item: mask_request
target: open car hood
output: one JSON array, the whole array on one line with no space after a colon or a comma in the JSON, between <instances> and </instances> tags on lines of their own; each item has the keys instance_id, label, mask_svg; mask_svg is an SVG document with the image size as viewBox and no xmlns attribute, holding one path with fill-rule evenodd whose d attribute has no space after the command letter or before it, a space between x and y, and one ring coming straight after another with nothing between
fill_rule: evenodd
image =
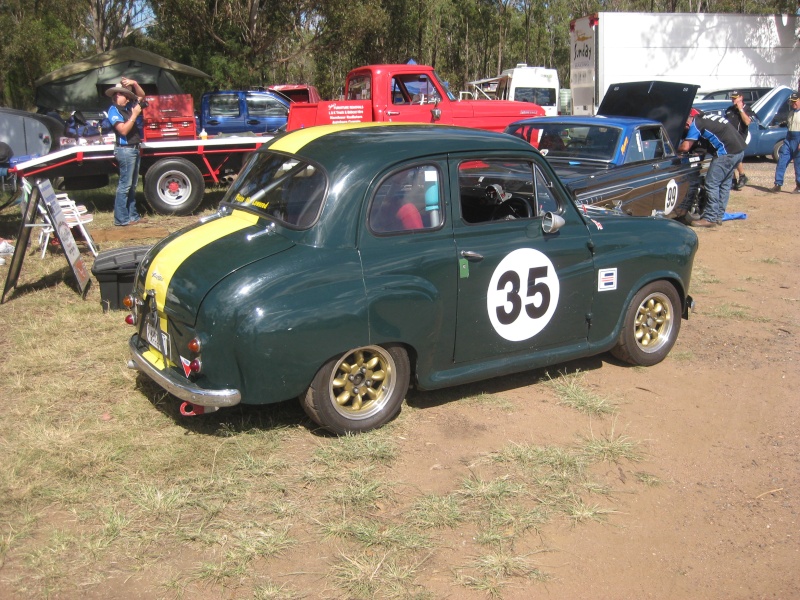
<instances>
[{"instance_id":1,"label":"open car hood","mask_svg":"<svg viewBox=\"0 0 800 600\"><path fill-rule=\"evenodd\" d=\"M629 116L649 119L661 122L664 126L674 147L677 148L684 132L686 122L699 86L695 85L660 81L645 81L614 84L610 85L599 107L597 114L608 116Z\"/></svg>"}]
</instances>

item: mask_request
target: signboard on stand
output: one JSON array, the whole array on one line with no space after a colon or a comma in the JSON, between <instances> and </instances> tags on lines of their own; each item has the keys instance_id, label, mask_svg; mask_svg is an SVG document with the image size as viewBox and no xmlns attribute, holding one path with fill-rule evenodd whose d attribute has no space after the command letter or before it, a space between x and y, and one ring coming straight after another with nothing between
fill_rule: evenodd
<instances>
[{"instance_id":1,"label":"signboard on stand","mask_svg":"<svg viewBox=\"0 0 800 600\"><path fill-rule=\"evenodd\" d=\"M85 298L90 282L90 276L62 210L49 180L44 180L36 184L28 195L28 202L25 208L13 257L10 265L4 290L0 302L4 302L9 291L16 286L24 256L29 242L31 229L34 225L40 204L44 209L48 222L43 226L52 226L54 234L64 251L67 260L76 278L81 295Z\"/></svg>"}]
</instances>

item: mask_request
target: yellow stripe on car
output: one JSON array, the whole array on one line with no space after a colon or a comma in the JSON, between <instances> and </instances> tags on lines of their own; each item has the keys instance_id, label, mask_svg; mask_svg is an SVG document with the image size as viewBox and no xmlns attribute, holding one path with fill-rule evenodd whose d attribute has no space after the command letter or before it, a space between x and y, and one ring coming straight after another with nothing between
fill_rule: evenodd
<instances>
[{"instance_id":1,"label":"yellow stripe on car","mask_svg":"<svg viewBox=\"0 0 800 600\"><path fill-rule=\"evenodd\" d=\"M231 215L211 220L179 236L167 244L156 256L149 267L146 279L146 288L155 290L156 305L159 312L163 313L168 288L172 277L183 262L198 250L220 239L225 236L243 229L257 223L258 219L257 215L241 211L234 211ZM166 322L162 316L161 328L166 332Z\"/></svg>"},{"instance_id":2,"label":"yellow stripe on car","mask_svg":"<svg viewBox=\"0 0 800 600\"><path fill-rule=\"evenodd\" d=\"M327 125L319 125L302 129L296 130L282 137L270 146L270 150L272 150L294 154L304 147L305 145L331 133L355 129L380 126L401 125L408 125L408 123L364 122L362 123L354 123Z\"/></svg>"}]
</instances>

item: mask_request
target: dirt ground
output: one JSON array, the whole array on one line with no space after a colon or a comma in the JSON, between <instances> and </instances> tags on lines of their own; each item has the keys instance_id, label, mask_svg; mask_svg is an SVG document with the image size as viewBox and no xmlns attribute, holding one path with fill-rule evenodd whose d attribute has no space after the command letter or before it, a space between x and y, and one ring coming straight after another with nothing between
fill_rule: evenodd
<instances>
[{"instance_id":1,"label":"dirt ground","mask_svg":"<svg viewBox=\"0 0 800 600\"><path fill-rule=\"evenodd\" d=\"M733 220L714 230L698 230L700 241L691 288L697 308L684 323L672 357L655 367L639 369L617 365L607 356L566 366L585 371L586 382L602 394L621 399L622 408L614 423L596 424L646 442L649 455L645 467L665 483L644 493L636 492L628 467L608 466L619 474L615 486L621 509L606 522L548 532L547 545L558 551L539 560L555 578L533 589L505 590L505 598L624 599L660 598L800 599L800 346L796 338L800 330L800 254L796 240L800 194L793 194L791 166L783 193L771 194L775 163L759 159L745 163L750 185L740 192L733 191L728 212L746 212L747 220ZM563 439L563 433L575 424L552 419L549 405L537 400L541 394L536 385L503 391L518 407L512 414L497 413L488 423L484 412L453 404L427 409L425 425L416 432L421 440L431 440L434 451L412 457L404 467L424 478L452 468L508 440L541 444Z\"/></svg>"},{"instance_id":2,"label":"dirt ground","mask_svg":"<svg viewBox=\"0 0 800 600\"><path fill-rule=\"evenodd\" d=\"M640 442L646 455L642 463L602 463L601 474L613 487L614 512L603 522L580 523L552 522L516 553L536 553L535 563L551 577L545 582L518 580L501 591L504 599L800 599L800 352L797 336L800 329L800 253L796 240L799 197L788 184L780 194L770 194L775 164L761 159L746 162L750 186L732 195L728 211L746 213L747 219L727 221L721 228L697 230L700 241L691 288L696 305L667 361L650 368L630 368L605 355L554 367L551 372L583 372L583 385L618 404L616 416L599 419L560 407L542 381L542 372L486 381L478 390L502 398L511 408L489 408L485 403L455 402L458 392L409 393L411 421L397 440L400 459L391 466L391 479L402 489L445 494L475 471L483 458L511 444L571 444L579 434L623 435ZM426 558L416 582L434 598L486 598L488 594L456 584L453 565L464 564L464 528L443 533L444 541ZM330 548L299 544L268 569L279 582L287 581L306 598L346 597L325 583ZM151 584L168 571L199 560L189 549L186 556L171 556L171 565L152 565L153 571L115 575L82 591L81 598L165 597L163 590ZM302 453L319 442L310 430L294 438L293 452ZM635 479L640 470L652 474L662 483L648 488ZM198 587L183 597L204 598L220 597ZM229 597L249 597L231 589Z\"/></svg>"}]
</instances>

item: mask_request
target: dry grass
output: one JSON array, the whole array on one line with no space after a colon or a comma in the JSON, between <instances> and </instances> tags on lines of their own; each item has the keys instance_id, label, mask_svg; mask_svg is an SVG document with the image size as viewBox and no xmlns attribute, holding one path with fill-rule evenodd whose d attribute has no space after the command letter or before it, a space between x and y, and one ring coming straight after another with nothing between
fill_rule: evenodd
<instances>
[{"instance_id":1,"label":"dry grass","mask_svg":"<svg viewBox=\"0 0 800 600\"><path fill-rule=\"evenodd\" d=\"M139 597L368 598L430 598L431 563L439 574L450 572L450 582L500 597L509 585L542 581L548 577L530 556L513 552L514 545L544 549L543 533L551 522L575 524L607 518L614 510L611 489L595 480L594 462L642 459L633 442L610 435L560 447L500 442L497 452L474 463L466 477L454 478L448 489L430 490L410 476L399 480L398 462L411 460L420 443L414 434L426 411L413 409L376 433L338 438L316 434L295 401L267 407L241 407L190 420L178 417L175 400L125 366L128 330L119 311L101 313L99 287L93 284L85 301L74 290L64 256L51 253L41 261L31 248L23 265L18 288L0 309L0 396L6 405L0 431L0 597L77 598L89 590L96 596ZM465 387L457 391L479 410L484 406L515 410L503 396ZM587 393L577 409L593 416L613 412L606 400ZM0 235L14 237L15 214L0 213ZM442 567L454 538L465 541L456 561ZM581 392L581 378L567 379L572 393ZM170 229L193 218L163 220ZM594 446L600 439L609 442L604 450Z\"/></svg>"}]
</instances>

